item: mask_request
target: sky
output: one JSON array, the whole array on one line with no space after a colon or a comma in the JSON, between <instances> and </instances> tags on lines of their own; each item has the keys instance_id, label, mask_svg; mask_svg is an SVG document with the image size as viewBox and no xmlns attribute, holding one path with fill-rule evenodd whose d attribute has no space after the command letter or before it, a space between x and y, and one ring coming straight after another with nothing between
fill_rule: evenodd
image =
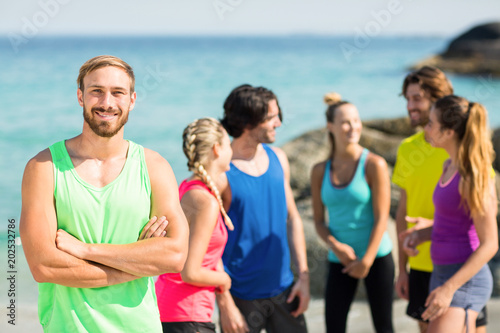
<instances>
[{"instance_id":1,"label":"sky","mask_svg":"<svg viewBox=\"0 0 500 333\"><path fill-rule=\"evenodd\" d=\"M34 0L12 1L2 0L0 12L0 36L31 38L35 36L64 35L251 35L291 35L296 34L351 35L367 34L372 37L396 35L427 36L449 36L464 32L474 25L492 21L500 21L500 1L496 0L303 0L145 0L138 1L116 0Z\"/></svg>"}]
</instances>

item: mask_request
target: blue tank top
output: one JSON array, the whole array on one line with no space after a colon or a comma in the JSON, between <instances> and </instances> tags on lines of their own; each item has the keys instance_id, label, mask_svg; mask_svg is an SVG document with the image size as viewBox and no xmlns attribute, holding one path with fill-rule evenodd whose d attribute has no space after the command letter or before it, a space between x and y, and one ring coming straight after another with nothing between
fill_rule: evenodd
<instances>
[{"instance_id":1,"label":"blue tank top","mask_svg":"<svg viewBox=\"0 0 500 333\"><path fill-rule=\"evenodd\" d=\"M331 164L330 159L326 164L321 190L321 198L324 205L328 209L329 223L329 231L338 241L350 245L354 250L358 258L362 258L366 251L374 223L374 218L371 189L366 181L365 174L365 164L369 151L364 149L359 160L352 181L345 186L341 187L337 187L332 184L330 176ZM381 257L390 253L392 249L392 243L386 230L383 236L376 256ZM330 248L328 256L329 261L339 263L340 261Z\"/></svg>"},{"instance_id":2,"label":"blue tank top","mask_svg":"<svg viewBox=\"0 0 500 333\"><path fill-rule=\"evenodd\" d=\"M227 174L228 181L232 192L232 199L228 214L234 225L234 231L229 232L228 239L223 256L225 269L232 279L231 293L239 298L247 300L277 296L293 283L293 275L290 268L290 258L287 234L287 220L288 214L285 194L284 173L278 158L271 148L263 144L269 159L269 166L265 173L257 177L246 174L231 163L231 167Z\"/></svg>"}]
</instances>

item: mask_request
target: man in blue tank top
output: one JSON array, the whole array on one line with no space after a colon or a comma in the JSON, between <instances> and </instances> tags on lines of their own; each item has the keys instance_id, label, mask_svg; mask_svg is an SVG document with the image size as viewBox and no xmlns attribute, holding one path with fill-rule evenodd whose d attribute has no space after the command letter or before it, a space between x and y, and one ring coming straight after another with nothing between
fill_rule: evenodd
<instances>
[{"instance_id":1,"label":"man in blue tank top","mask_svg":"<svg viewBox=\"0 0 500 333\"><path fill-rule=\"evenodd\" d=\"M235 227L230 233L223 257L225 269L232 279L231 291L218 295L222 332L260 332L262 328L269 332L306 332L307 328L303 314L307 308L310 296L305 240L301 218L296 207L289 182L290 174L287 156L282 150L266 145L275 141L275 129L281 125L282 116L276 96L267 88L242 85L233 90L224 103L224 117L221 121L227 131L233 138L232 145L233 153L231 168L227 173L226 188L222 195L227 211ZM290 252L298 274L298 279L295 283L290 264Z\"/></svg>"},{"instance_id":2,"label":"man in blue tank top","mask_svg":"<svg viewBox=\"0 0 500 333\"><path fill-rule=\"evenodd\" d=\"M187 254L188 233L187 222L179 203L177 184L172 170L167 161L158 154L123 138L123 128L135 104L134 75L131 67L121 59L111 56L98 56L87 61L80 69L77 92L78 102L83 109L84 121L82 133L74 138L62 141L41 152L28 162L23 178L20 229L24 252L34 278L39 284L39 318L45 332L162 332L154 288L153 276L168 272L182 271Z\"/></svg>"}]
</instances>

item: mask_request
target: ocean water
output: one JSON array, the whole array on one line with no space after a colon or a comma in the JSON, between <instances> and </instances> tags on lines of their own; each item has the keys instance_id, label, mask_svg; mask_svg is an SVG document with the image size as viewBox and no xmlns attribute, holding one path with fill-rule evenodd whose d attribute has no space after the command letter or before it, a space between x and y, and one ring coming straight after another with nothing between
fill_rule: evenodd
<instances>
[{"instance_id":1,"label":"ocean water","mask_svg":"<svg viewBox=\"0 0 500 333\"><path fill-rule=\"evenodd\" d=\"M34 38L14 49L6 38L0 39L0 168L1 172L0 181L0 267L7 267L7 250L6 235L8 219L15 219L17 232L21 205L21 181L25 163L37 153L57 141L79 135L83 124L82 111L76 100L76 79L79 68L87 59L100 54L111 54L121 57L135 69L138 100L126 126L125 137L157 151L169 161L179 181L188 175L181 147L181 132L191 120L204 116L221 117L223 101L232 88L243 83L266 86L276 93L284 114L284 124L278 131L278 146L306 131L324 126L324 108L322 97L326 92L335 91L358 106L362 120L406 116L404 99L399 95L402 81L410 65L445 48L449 40L445 38L397 37L375 38L361 43L350 37L290 36L286 37L112 37L92 38L82 37ZM500 81L485 75L462 76L450 75L457 94L484 103L490 112L491 127L500 126ZM17 257L22 273L21 282L31 286L26 290L36 290L19 247ZM19 296L30 303L36 299L36 294L28 292ZM343 52L349 46L350 54Z\"/></svg>"}]
</instances>

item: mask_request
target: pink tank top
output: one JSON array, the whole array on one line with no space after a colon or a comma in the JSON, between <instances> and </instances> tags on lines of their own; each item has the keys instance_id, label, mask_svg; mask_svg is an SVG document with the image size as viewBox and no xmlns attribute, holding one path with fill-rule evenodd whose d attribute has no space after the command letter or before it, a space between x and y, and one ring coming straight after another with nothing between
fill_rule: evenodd
<instances>
[{"instance_id":1,"label":"pink tank top","mask_svg":"<svg viewBox=\"0 0 500 333\"><path fill-rule=\"evenodd\" d=\"M183 282L180 273L167 273L159 276L155 286L158 305L160 312L160 318L162 322L179 322L183 321L210 322L214 310L215 302L215 287L204 287L196 286ZM228 238L228 233L220 212L207 249L201 265L207 269L216 270L217 264L221 257ZM192 189L205 189L211 193L209 189L203 182L198 180L188 181L184 180L179 187L179 194L181 199L186 192Z\"/></svg>"},{"instance_id":2,"label":"pink tank top","mask_svg":"<svg viewBox=\"0 0 500 333\"><path fill-rule=\"evenodd\" d=\"M457 171L444 185L441 178L436 186L433 196L433 201L435 206L434 223L431 239L431 257L434 264L441 265L455 264L465 262L472 253L476 250L479 245L479 240L472 219L463 206L460 206L461 197L459 190L460 175Z\"/></svg>"}]
</instances>

